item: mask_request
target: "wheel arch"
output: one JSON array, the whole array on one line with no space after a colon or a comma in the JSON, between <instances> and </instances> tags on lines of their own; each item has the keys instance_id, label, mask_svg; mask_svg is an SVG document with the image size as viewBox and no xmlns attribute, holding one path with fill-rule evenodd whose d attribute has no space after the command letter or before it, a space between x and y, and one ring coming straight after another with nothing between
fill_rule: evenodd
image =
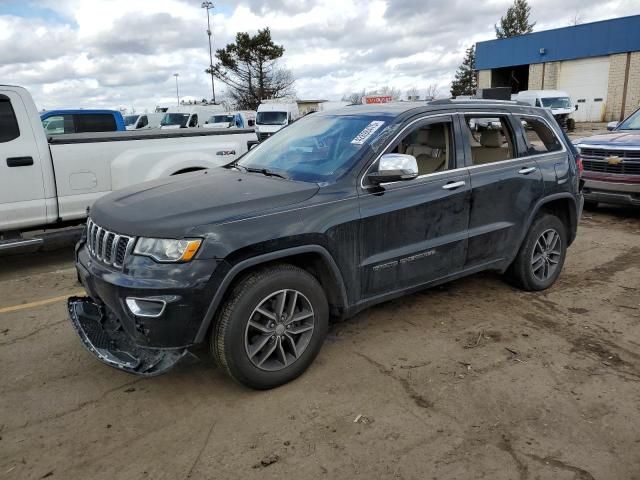
<instances>
[{"instance_id":1,"label":"wheel arch","mask_svg":"<svg viewBox=\"0 0 640 480\"><path fill-rule=\"evenodd\" d=\"M572 244L576 236L578 220L578 208L575 197L569 193L558 193L541 199L531 213L527 221L526 227L523 232L520 239L519 245L519 249L535 218L542 212L550 213L556 216L567 226L568 246Z\"/></svg>"},{"instance_id":2,"label":"wheel arch","mask_svg":"<svg viewBox=\"0 0 640 480\"><path fill-rule=\"evenodd\" d=\"M246 259L234 264L222 280L211 301L195 339L195 344L204 341L211 326L216 313L230 290L242 275L258 267L264 267L274 263L290 263L311 273L319 282L324 290L333 314L340 314L347 309L348 305L347 295L343 277L335 261L329 252L323 247L319 245L305 245L267 253Z\"/></svg>"}]
</instances>

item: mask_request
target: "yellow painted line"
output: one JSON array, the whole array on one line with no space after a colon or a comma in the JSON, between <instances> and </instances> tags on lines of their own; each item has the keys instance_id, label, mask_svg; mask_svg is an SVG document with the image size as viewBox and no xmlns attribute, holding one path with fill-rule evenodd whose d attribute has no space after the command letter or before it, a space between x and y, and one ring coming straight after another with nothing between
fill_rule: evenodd
<instances>
[{"instance_id":1,"label":"yellow painted line","mask_svg":"<svg viewBox=\"0 0 640 480\"><path fill-rule=\"evenodd\" d=\"M73 293L37 301L23 304L0 308L0 314L4 313L8 313L22 310L41 306L59 302L66 299L71 296L83 296L87 294L83 291L78 291Z\"/></svg>"}]
</instances>

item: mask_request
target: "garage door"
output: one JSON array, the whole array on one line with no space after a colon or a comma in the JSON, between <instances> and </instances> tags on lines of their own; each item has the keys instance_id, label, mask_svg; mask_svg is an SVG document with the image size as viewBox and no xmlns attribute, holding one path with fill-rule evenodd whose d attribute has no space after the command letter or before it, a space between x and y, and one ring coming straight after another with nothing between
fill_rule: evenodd
<instances>
[{"instance_id":1,"label":"garage door","mask_svg":"<svg viewBox=\"0 0 640 480\"><path fill-rule=\"evenodd\" d=\"M571 95L574 105L578 105L578 109L572 116L578 122L597 122L604 121L605 110L607 98L609 67L609 57L596 57L587 59L561 62L557 89L566 91Z\"/></svg>"}]
</instances>

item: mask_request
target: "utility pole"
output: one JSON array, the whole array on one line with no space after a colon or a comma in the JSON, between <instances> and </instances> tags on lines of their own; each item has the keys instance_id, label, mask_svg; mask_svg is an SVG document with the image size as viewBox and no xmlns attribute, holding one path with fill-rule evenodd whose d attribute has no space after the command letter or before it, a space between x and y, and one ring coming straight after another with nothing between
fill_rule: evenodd
<instances>
[{"instance_id":1,"label":"utility pole","mask_svg":"<svg viewBox=\"0 0 640 480\"><path fill-rule=\"evenodd\" d=\"M215 98L214 75L213 67L212 44L212 33L210 23L210 15L209 11L215 7L211 1L203 1L201 7L206 9L207 13L207 23L208 27L207 30L209 46L210 59L209 72L211 76L212 98L214 105L216 102Z\"/></svg>"},{"instance_id":2,"label":"utility pole","mask_svg":"<svg viewBox=\"0 0 640 480\"><path fill-rule=\"evenodd\" d=\"M180 103L179 92L178 84L178 80L179 74L178 73L174 73L173 76L175 77L176 81L176 90L177 104L179 107Z\"/></svg>"}]
</instances>

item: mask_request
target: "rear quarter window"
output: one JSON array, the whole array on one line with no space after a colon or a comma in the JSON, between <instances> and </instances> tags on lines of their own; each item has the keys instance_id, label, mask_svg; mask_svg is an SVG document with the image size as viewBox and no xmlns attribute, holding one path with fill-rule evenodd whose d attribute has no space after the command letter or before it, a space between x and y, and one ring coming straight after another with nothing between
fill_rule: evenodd
<instances>
[{"instance_id":1,"label":"rear quarter window","mask_svg":"<svg viewBox=\"0 0 640 480\"><path fill-rule=\"evenodd\" d=\"M75 125L77 133L92 132L117 131L117 126L114 116L109 114L87 114L85 115L75 115Z\"/></svg>"},{"instance_id":2,"label":"rear quarter window","mask_svg":"<svg viewBox=\"0 0 640 480\"><path fill-rule=\"evenodd\" d=\"M10 101L8 97L0 95L0 143L5 143L14 140L20 136L18 122Z\"/></svg>"},{"instance_id":3,"label":"rear quarter window","mask_svg":"<svg viewBox=\"0 0 640 480\"><path fill-rule=\"evenodd\" d=\"M519 116L519 120L521 123L527 149L524 156L548 153L559 151L563 149L562 143L554 131L550 128L546 122L539 118L533 117Z\"/></svg>"}]
</instances>

